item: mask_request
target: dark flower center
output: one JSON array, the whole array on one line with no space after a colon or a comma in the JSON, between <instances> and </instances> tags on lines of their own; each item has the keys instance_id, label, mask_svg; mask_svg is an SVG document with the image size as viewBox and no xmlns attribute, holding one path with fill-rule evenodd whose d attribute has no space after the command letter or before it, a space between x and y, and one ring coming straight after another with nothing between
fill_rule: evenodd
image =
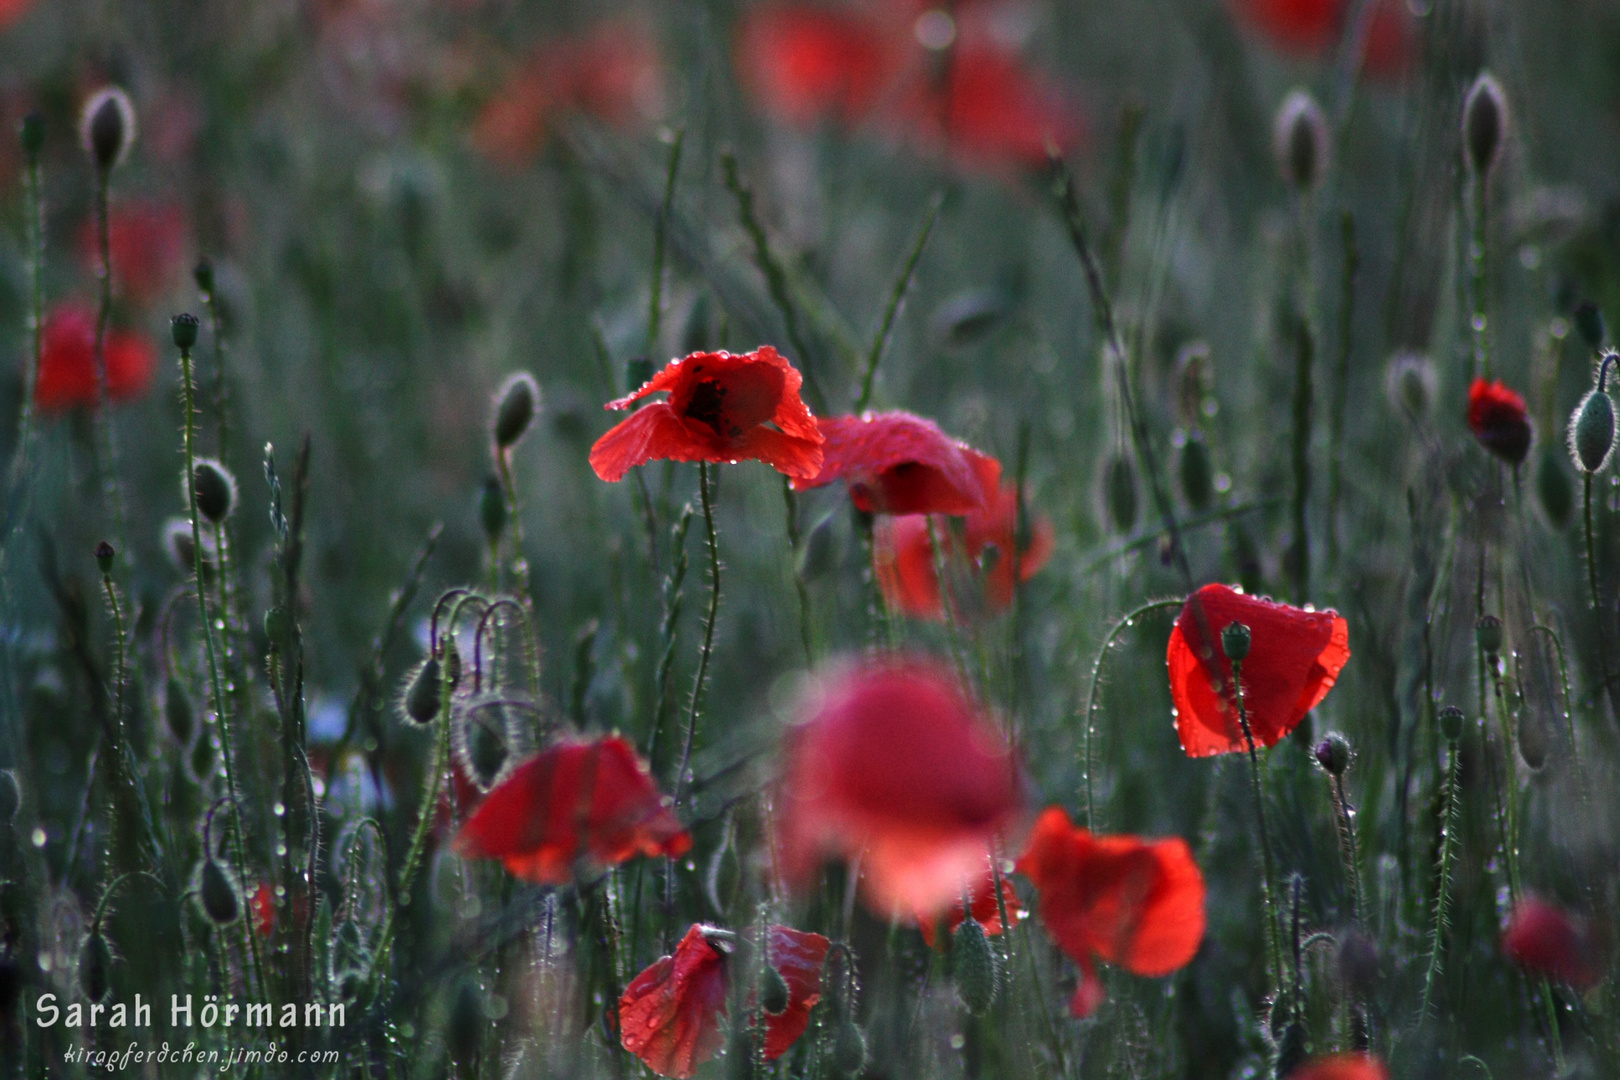
<instances>
[{"instance_id":1,"label":"dark flower center","mask_svg":"<svg viewBox=\"0 0 1620 1080\"><path fill-rule=\"evenodd\" d=\"M687 418L703 423L721 437L738 437L742 432L735 424L728 424L725 412L725 400L728 390L715 379L706 379L699 382L694 388L684 411Z\"/></svg>"}]
</instances>

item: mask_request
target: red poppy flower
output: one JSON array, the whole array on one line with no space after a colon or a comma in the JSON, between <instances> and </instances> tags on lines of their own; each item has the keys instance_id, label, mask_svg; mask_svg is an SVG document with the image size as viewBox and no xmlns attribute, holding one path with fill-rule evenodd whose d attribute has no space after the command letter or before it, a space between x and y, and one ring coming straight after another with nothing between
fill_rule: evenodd
<instances>
[{"instance_id":1,"label":"red poppy flower","mask_svg":"<svg viewBox=\"0 0 1620 1080\"><path fill-rule=\"evenodd\" d=\"M907 132L931 132L959 162L971 166L1020 165L1037 168L1045 166L1049 142L1065 153L1081 141L1084 121L1069 96L1048 80L1027 70L1018 55L992 43L964 43L948 55L942 77L922 80L900 108L897 118Z\"/></svg>"},{"instance_id":2,"label":"red poppy flower","mask_svg":"<svg viewBox=\"0 0 1620 1080\"><path fill-rule=\"evenodd\" d=\"M1225 585L1208 584L1189 597L1170 635L1167 659L1179 738L1187 755L1197 757L1246 750L1233 692L1230 664L1220 640L1224 628L1235 621L1250 627L1251 649L1242 666L1244 707L1256 745L1270 747L1287 735L1328 693L1349 656L1347 621L1332 611L1315 612L1245 595Z\"/></svg>"},{"instance_id":3,"label":"red poppy flower","mask_svg":"<svg viewBox=\"0 0 1620 1080\"><path fill-rule=\"evenodd\" d=\"M1489 451L1515 467L1525 459L1531 444L1533 433L1523 397L1500 381L1488 382L1482 378L1476 378L1470 387L1467 419L1469 427L1479 441Z\"/></svg>"},{"instance_id":4,"label":"red poppy flower","mask_svg":"<svg viewBox=\"0 0 1620 1080\"><path fill-rule=\"evenodd\" d=\"M1001 468L998 461L948 437L933 422L906 412L896 412L818 419L818 427L824 438L822 470L813 478L794 480L794 490L805 490L845 479L855 506L866 513L964 515L983 508L997 493Z\"/></svg>"},{"instance_id":5,"label":"red poppy flower","mask_svg":"<svg viewBox=\"0 0 1620 1080\"><path fill-rule=\"evenodd\" d=\"M268 881L260 883L251 896L250 903L254 928L259 937L268 938L274 929L275 919L274 891L272 884Z\"/></svg>"},{"instance_id":6,"label":"red poppy flower","mask_svg":"<svg viewBox=\"0 0 1620 1080\"><path fill-rule=\"evenodd\" d=\"M780 1015L765 1015L765 1057L773 1061L785 1054L807 1029L812 1009L820 1002L823 966L830 942L822 935L777 925L771 927L768 961L780 973L789 989L789 1005Z\"/></svg>"},{"instance_id":7,"label":"red poppy flower","mask_svg":"<svg viewBox=\"0 0 1620 1080\"><path fill-rule=\"evenodd\" d=\"M42 331L42 353L34 397L41 410L56 411L75 406L96 407L98 396L95 356L96 314L87 306L71 302L60 305L47 314ZM149 387L157 364L157 353L146 339L126 332L109 330L105 344L107 388L110 399L118 402L138 397Z\"/></svg>"},{"instance_id":8,"label":"red poppy flower","mask_svg":"<svg viewBox=\"0 0 1620 1080\"><path fill-rule=\"evenodd\" d=\"M1019 582L1028 580L1046 564L1054 547L1053 528L1044 518L1033 518L1020 542L1016 488L1004 484L988 506L967 514L961 542L946 520L936 519L934 531L947 572L962 570L964 562L974 567L984 566L986 549L993 544L998 553L982 578L982 592L972 592L953 585L952 594L954 609L961 615L982 597L982 607L992 613L1006 609L1012 601L1015 560ZM879 519L874 532L874 569L887 603L912 617L942 620L945 614L926 514L913 514ZM1011 555L1021 542L1021 554L1016 561Z\"/></svg>"},{"instance_id":9,"label":"red poppy flower","mask_svg":"<svg viewBox=\"0 0 1620 1080\"><path fill-rule=\"evenodd\" d=\"M660 958L634 978L626 988L619 1002L619 1027L622 1046L660 1075L679 1078L691 1077L697 1066L714 1057L723 1042L720 1021L726 1010L726 956L709 936L716 928L693 924L672 955Z\"/></svg>"},{"instance_id":10,"label":"red poppy flower","mask_svg":"<svg viewBox=\"0 0 1620 1080\"><path fill-rule=\"evenodd\" d=\"M1261 32L1273 46L1285 52L1305 56L1325 56L1335 48L1343 35L1345 22L1351 11L1349 0L1230 0L1238 17ZM1365 70L1374 75L1390 77L1403 73L1411 64L1415 51L1415 22L1402 0L1380 0L1372 13L1364 44L1363 62Z\"/></svg>"},{"instance_id":11,"label":"red poppy flower","mask_svg":"<svg viewBox=\"0 0 1620 1080\"><path fill-rule=\"evenodd\" d=\"M1604 975L1600 954L1584 921L1578 920L1559 908L1539 899L1527 898L1515 908L1502 937L1503 952L1523 969L1567 983L1582 991L1600 983Z\"/></svg>"},{"instance_id":12,"label":"red poppy flower","mask_svg":"<svg viewBox=\"0 0 1620 1080\"><path fill-rule=\"evenodd\" d=\"M185 263L186 243L186 218L179 206L165 203L132 202L114 206L109 213L108 238L114 285L139 304L145 304L162 294L175 280ZM85 266L93 272L100 267L99 231L93 220L86 220L80 232L80 250Z\"/></svg>"},{"instance_id":13,"label":"red poppy flower","mask_svg":"<svg viewBox=\"0 0 1620 1080\"><path fill-rule=\"evenodd\" d=\"M1205 931L1205 883L1187 844L1179 838L1148 842L1133 836L1098 836L1072 825L1065 810L1052 806L1037 819L1027 850L1015 867L1039 890L1037 913L1058 946L1081 966L1082 982L1070 1004L1075 1016L1087 1016L1102 1000L1102 988L1093 971L1094 958L1115 963L1141 976L1165 976L1192 961Z\"/></svg>"},{"instance_id":14,"label":"red poppy flower","mask_svg":"<svg viewBox=\"0 0 1620 1080\"><path fill-rule=\"evenodd\" d=\"M675 360L630 396L608 403L607 409L622 409L650 394L668 391L670 399L643 407L603 435L591 449L590 462L600 479L618 482L630 468L655 459L733 463L741 459L760 459L791 478L813 478L822 466L822 437L810 412L798 396L803 376L768 344L750 353L700 352Z\"/></svg>"},{"instance_id":15,"label":"red poppy flower","mask_svg":"<svg viewBox=\"0 0 1620 1080\"><path fill-rule=\"evenodd\" d=\"M980 878L991 842L1012 825L1020 806L1018 773L996 729L948 675L921 661L890 659L836 672L822 680L807 697L799 723L788 733L779 819L783 871L792 883L805 884L825 856L860 859L866 897L878 912L937 913L960 900L965 885Z\"/></svg>"},{"instance_id":16,"label":"red poppy flower","mask_svg":"<svg viewBox=\"0 0 1620 1080\"><path fill-rule=\"evenodd\" d=\"M904 42L867 17L853 11L813 7L765 7L752 10L741 22L736 46L736 69L745 89L774 114L791 124L808 125L829 116L849 124L867 116L904 64Z\"/></svg>"},{"instance_id":17,"label":"red poppy flower","mask_svg":"<svg viewBox=\"0 0 1620 1080\"><path fill-rule=\"evenodd\" d=\"M1002 933L1001 905L997 903L994 886L994 876L988 868L969 893L972 917L982 924L987 935L996 935ZM1016 890L1010 878L1002 876L1002 897L1009 920L1015 923L1021 919L1023 914L1019 904ZM936 947L938 916L923 912L918 918L918 924L926 944L931 948ZM965 920L962 906L959 900L950 906L944 914L947 931L953 931Z\"/></svg>"},{"instance_id":18,"label":"red poppy flower","mask_svg":"<svg viewBox=\"0 0 1620 1080\"><path fill-rule=\"evenodd\" d=\"M691 847L691 839L668 806L627 740L614 735L588 742L566 742L553 746L520 765L483 800L458 833L455 847L464 858L500 858L508 871L521 878L543 884L562 884L571 880L576 861L583 859L602 866L620 863L638 855L681 855Z\"/></svg>"},{"instance_id":19,"label":"red poppy flower","mask_svg":"<svg viewBox=\"0 0 1620 1080\"><path fill-rule=\"evenodd\" d=\"M523 69L514 74L475 119L472 134L473 146L500 164L516 168L527 163L543 143L553 121L562 112L578 111L617 127L631 126L638 118L656 114L661 93L660 63L655 44L643 26L633 21L615 21L602 24L587 34L550 41L535 48Z\"/></svg>"},{"instance_id":20,"label":"red poppy flower","mask_svg":"<svg viewBox=\"0 0 1620 1080\"><path fill-rule=\"evenodd\" d=\"M1292 1074L1293 1080L1389 1080L1389 1072L1386 1066L1377 1058L1362 1053L1345 1053L1309 1061Z\"/></svg>"}]
</instances>

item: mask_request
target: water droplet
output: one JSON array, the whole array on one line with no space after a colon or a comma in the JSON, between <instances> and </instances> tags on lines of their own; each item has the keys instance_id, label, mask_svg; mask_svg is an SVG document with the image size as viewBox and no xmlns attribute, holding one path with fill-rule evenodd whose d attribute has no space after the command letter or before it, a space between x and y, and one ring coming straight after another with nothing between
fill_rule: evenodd
<instances>
[{"instance_id":1,"label":"water droplet","mask_svg":"<svg viewBox=\"0 0 1620 1080\"><path fill-rule=\"evenodd\" d=\"M949 1040L952 1050L961 1050L965 1044L965 1038L963 1034L959 1033L953 1033Z\"/></svg>"},{"instance_id":2,"label":"water droplet","mask_svg":"<svg viewBox=\"0 0 1620 1080\"><path fill-rule=\"evenodd\" d=\"M30 838L34 847L39 848L44 848L48 838L46 832L43 828L37 827L32 830Z\"/></svg>"},{"instance_id":3,"label":"water droplet","mask_svg":"<svg viewBox=\"0 0 1620 1080\"><path fill-rule=\"evenodd\" d=\"M273 812L276 817L282 817L286 811L284 804L278 801L273 804Z\"/></svg>"}]
</instances>

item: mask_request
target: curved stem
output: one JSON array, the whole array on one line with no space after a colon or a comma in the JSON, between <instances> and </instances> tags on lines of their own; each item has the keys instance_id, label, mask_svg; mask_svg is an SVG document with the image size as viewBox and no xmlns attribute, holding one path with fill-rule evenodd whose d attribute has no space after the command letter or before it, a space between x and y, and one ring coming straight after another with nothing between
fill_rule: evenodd
<instances>
[{"instance_id":1,"label":"curved stem","mask_svg":"<svg viewBox=\"0 0 1620 1080\"><path fill-rule=\"evenodd\" d=\"M1179 598L1147 603L1127 613L1117 622L1104 639L1093 665L1082 736L1082 764L1083 782L1082 793L1086 816L1085 826L1095 832L1098 828L1093 792L1093 749L1094 721L1103 664L1117 637L1133 626L1136 620L1156 611L1182 607L1184 601Z\"/></svg>"},{"instance_id":2,"label":"curved stem","mask_svg":"<svg viewBox=\"0 0 1620 1080\"><path fill-rule=\"evenodd\" d=\"M717 538L713 514L713 481L709 462L700 462L700 490L710 568L710 597L704 625L704 635L699 656L699 664L689 701L686 727L679 771L676 778L676 807L680 805L688 783L687 775L694 741L696 725L711 656L720 595L720 566Z\"/></svg>"}]
</instances>

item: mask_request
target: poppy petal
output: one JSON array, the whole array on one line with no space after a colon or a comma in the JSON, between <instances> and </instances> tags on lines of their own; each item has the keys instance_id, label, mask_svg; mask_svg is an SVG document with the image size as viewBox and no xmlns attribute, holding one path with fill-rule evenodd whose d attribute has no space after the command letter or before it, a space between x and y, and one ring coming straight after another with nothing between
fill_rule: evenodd
<instances>
[{"instance_id":1,"label":"poppy petal","mask_svg":"<svg viewBox=\"0 0 1620 1080\"><path fill-rule=\"evenodd\" d=\"M823 419L817 422L823 437L824 464L815 478L794 483L797 490L821 486L842 478L848 481L855 506L868 513L908 514L929 513L964 515L983 508L997 493L1001 469L998 461L946 436L933 422L903 411Z\"/></svg>"},{"instance_id":2,"label":"poppy petal","mask_svg":"<svg viewBox=\"0 0 1620 1080\"><path fill-rule=\"evenodd\" d=\"M654 460L698 461L707 460L707 444L695 438L667 402L660 402L642 408L604 434L592 447L588 461L600 479L616 483L632 468Z\"/></svg>"},{"instance_id":3,"label":"poppy petal","mask_svg":"<svg viewBox=\"0 0 1620 1080\"><path fill-rule=\"evenodd\" d=\"M1556 906L1535 898L1525 898L1515 909L1502 935L1502 951L1520 967L1569 984L1581 990L1588 989L1602 981L1603 968L1589 935L1582 924Z\"/></svg>"},{"instance_id":4,"label":"poppy petal","mask_svg":"<svg viewBox=\"0 0 1620 1080\"><path fill-rule=\"evenodd\" d=\"M1293 1074L1294 1080L1389 1080L1390 1073L1386 1066L1378 1059L1366 1054L1356 1053L1345 1053L1308 1061Z\"/></svg>"},{"instance_id":5,"label":"poppy petal","mask_svg":"<svg viewBox=\"0 0 1620 1080\"><path fill-rule=\"evenodd\" d=\"M772 926L769 961L781 975L789 988L788 1008L779 1015L766 1015L765 1056L769 1061L782 1057L807 1030L812 1009L820 1002L823 966L830 942L825 936L781 926Z\"/></svg>"},{"instance_id":6,"label":"poppy petal","mask_svg":"<svg viewBox=\"0 0 1620 1080\"><path fill-rule=\"evenodd\" d=\"M636 976L624 991L619 1004L619 1025L622 1045L660 1075L678 1078L690 1077L699 1065L715 1056L723 1042L720 1021L726 1010L725 956L709 940L706 927L693 924L672 955L660 959Z\"/></svg>"},{"instance_id":7,"label":"poppy petal","mask_svg":"<svg viewBox=\"0 0 1620 1080\"><path fill-rule=\"evenodd\" d=\"M822 463L822 451L820 445L771 428L755 427L736 456L760 460L787 476L795 478L815 475Z\"/></svg>"},{"instance_id":8,"label":"poppy petal","mask_svg":"<svg viewBox=\"0 0 1620 1080\"><path fill-rule=\"evenodd\" d=\"M867 114L897 72L903 56L877 26L851 11L798 6L755 9L744 18L737 39L737 71L745 89L768 111L791 124L807 125L827 115L852 123Z\"/></svg>"}]
</instances>

